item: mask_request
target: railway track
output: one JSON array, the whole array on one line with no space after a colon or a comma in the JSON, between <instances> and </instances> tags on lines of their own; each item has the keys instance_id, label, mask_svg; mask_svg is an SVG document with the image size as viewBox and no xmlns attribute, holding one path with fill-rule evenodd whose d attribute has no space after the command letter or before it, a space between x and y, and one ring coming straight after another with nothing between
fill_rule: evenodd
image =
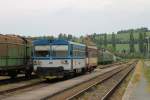
<instances>
[{"instance_id":1,"label":"railway track","mask_svg":"<svg viewBox=\"0 0 150 100\"><path fill-rule=\"evenodd\" d=\"M61 100L66 99L72 99L79 95L83 93L93 86L99 83L99 82L96 81L99 80L102 82L106 80L112 76L113 75L118 73L128 67L127 66L126 64L125 64L121 64L123 65L117 65L121 67L113 68L109 68L112 69L107 71L102 74L95 76L93 75L93 78L89 79L88 77L86 81L85 79L83 84L83 82L77 84L73 82L74 84L75 85L70 84L73 85L69 87L65 87L65 85L68 84L64 82L68 82L72 80L79 81L77 80L81 78L80 77L84 77L84 74L83 76L79 76L79 78L76 79L76 78L65 81L59 82L55 80L54 82L47 83L43 82L30 85L22 87L17 88L19 89L14 89L1 92L0 93L0 99L1 97L5 100L13 100L13 97L15 100L21 100L20 97L24 97L28 96L27 98L21 99L22 100L45 100L49 99L56 100L60 100L61 97ZM133 63L128 63L128 66L132 64ZM87 75L91 77L92 75ZM54 91L49 91L52 90L55 89ZM40 95L36 95L39 94L40 92ZM86 78L81 79L82 80ZM53 83L55 84L50 84ZM49 89L48 91L46 90ZM31 99L30 97L31 94ZM92 73L94 74L96 73ZM64 84L64 88L63 86ZM56 85L56 89L55 87ZM58 88L59 87L61 88ZM64 89L61 89L62 88ZM51 93L52 92L54 93ZM42 93L44 94L41 94Z\"/></svg>"},{"instance_id":2,"label":"railway track","mask_svg":"<svg viewBox=\"0 0 150 100\"><path fill-rule=\"evenodd\" d=\"M136 63L135 63L130 66L132 67L125 68L125 69L118 72L104 80L92 85L81 91L80 91L72 96L68 97L67 100L84 100L85 96L88 96L86 95L90 96L85 99L89 98L87 99L91 100L89 99L100 100L108 100L115 91L117 88L123 81L134 68L134 67ZM95 94L97 93L93 93L95 90L98 94L98 96L97 97L93 97L92 95L96 96ZM101 89L102 90L98 90L97 92L97 89ZM113 81L115 80L116 82L114 83ZM112 83L112 85L109 84ZM92 91L90 90L91 88L92 90ZM105 89L104 87L105 85ZM93 89L94 87L94 91ZM101 88L98 88L99 87ZM85 93L87 94L84 94Z\"/></svg>"},{"instance_id":3,"label":"railway track","mask_svg":"<svg viewBox=\"0 0 150 100\"><path fill-rule=\"evenodd\" d=\"M55 94L42 99L43 100L59 100L61 97L61 100L67 100L80 99L77 97L79 97L84 93L90 89L100 84L101 83L103 83L107 81L107 80L112 78L113 76L116 77L115 75L117 75L122 72L126 69L130 70L134 68L132 67L128 67L132 65L133 64L127 64L129 65L125 65L116 69L109 71L101 75L86 82L82 83L78 85L67 89L63 91L61 91ZM98 100L100 99L105 100L105 97L106 99L107 95L104 97L103 96L104 94L100 96L99 95ZM106 94L108 93L108 96L111 92L109 93L107 92L105 91ZM111 81L108 82L108 83L109 84ZM83 99L81 98L80 98L81 100ZM100 91L103 92L104 92L104 91ZM93 98L89 99L90 100Z\"/></svg>"},{"instance_id":4,"label":"railway track","mask_svg":"<svg viewBox=\"0 0 150 100\"><path fill-rule=\"evenodd\" d=\"M128 69L123 72L124 74L123 75L113 87L102 97L102 100L106 100L110 98L112 94L116 91L117 88L124 80L130 73L131 71L132 73L132 71L135 67L137 63L138 62L134 62L131 66L132 67Z\"/></svg>"},{"instance_id":5,"label":"railway track","mask_svg":"<svg viewBox=\"0 0 150 100\"><path fill-rule=\"evenodd\" d=\"M98 67L101 69L102 69L115 66L127 63L128 62L119 62L110 64L106 65L102 65Z\"/></svg>"},{"instance_id":6,"label":"railway track","mask_svg":"<svg viewBox=\"0 0 150 100\"><path fill-rule=\"evenodd\" d=\"M43 82L43 80L39 80L36 75L32 75L31 79L26 79L25 76L21 76L21 75L15 79L13 79L6 77L7 78L4 77L3 79L3 77L0 79L0 94L2 94L16 91L20 89L24 89L32 86L37 85ZM123 64L122 62L118 62L120 63L109 64L111 65L106 65L105 69L106 67L107 69L107 67L116 65ZM6 87L6 85L9 85L7 87L11 87L7 89L3 89L5 90L2 89L1 91L1 87L4 87L2 86ZM51 83L59 81L57 80L51 80ZM11 88L12 86L14 88ZM20 85L21 83L21 87ZM31 84L28 84L29 83Z\"/></svg>"}]
</instances>

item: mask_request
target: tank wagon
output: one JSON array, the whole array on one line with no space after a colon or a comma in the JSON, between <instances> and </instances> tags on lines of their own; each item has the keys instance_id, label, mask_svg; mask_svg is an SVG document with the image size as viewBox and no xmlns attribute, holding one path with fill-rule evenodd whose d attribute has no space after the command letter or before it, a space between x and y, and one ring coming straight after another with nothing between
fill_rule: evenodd
<instances>
[{"instance_id":1,"label":"tank wagon","mask_svg":"<svg viewBox=\"0 0 150 100\"><path fill-rule=\"evenodd\" d=\"M18 73L24 72L28 78L31 75L33 67L32 66L32 60L31 62L32 58L31 53L32 52L31 48L32 44L31 41L22 37L11 35L0 35L0 75L7 75L13 77L11 78L15 78L16 77Z\"/></svg>"},{"instance_id":2,"label":"tank wagon","mask_svg":"<svg viewBox=\"0 0 150 100\"><path fill-rule=\"evenodd\" d=\"M99 64L109 64L115 62L117 60L115 55L108 51L103 49L104 50L99 50Z\"/></svg>"},{"instance_id":3,"label":"tank wagon","mask_svg":"<svg viewBox=\"0 0 150 100\"><path fill-rule=\"evenodd\" d=\"M34 70L39 76L43 76L45 78L49 78L49 76L54 77L62 77L70 75L70 74L83 73L87 71L91 71L93 68L97 66L97 56L96 51L97 53L97 48L95 47L90 47L83 44L81 44L69 41L63 40L55 40L51 41L47 40L35 40L33 43L34 47L33 52ZM94 49L94 53L93 51Z\"/></svg>"}]
</instances>

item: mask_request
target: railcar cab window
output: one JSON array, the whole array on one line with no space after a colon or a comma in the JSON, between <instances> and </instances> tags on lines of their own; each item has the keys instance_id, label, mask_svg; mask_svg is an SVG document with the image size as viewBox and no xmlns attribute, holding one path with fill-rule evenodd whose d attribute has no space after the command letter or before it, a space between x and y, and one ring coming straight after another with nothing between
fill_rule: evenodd
<instances>
[{"instance_id":1,"label":"railcar cab window","mask_svg":"<svg viewBox=\"0 0 150 100\"><path fill-rule=\"evenodd\" d=\"M52 45L52 57L56 58L56 57L58 58L61 57L59 58L66 57L68 56L68 46L66 45Z\"/></svg>"},{"instance_id":2,"label":"railcar cab window","mask_svg":"<svg viewBox=\"0 0 150 100\"><path fill-rule=\"evenodd\" d=\"M49 57L50 55L50 46L35 46L35 54L33 54L37 57Z\"/></svg>"},{"instance_id":3,"label":"railcar cab window","mask_svg":"<svg viewBox=\"0 0 150 100\"><path fill-rule=\"evenodd\" d=\"M35 56L38 57L49 57L49 51L35 51Z\"/></svg>"}]
</instances>

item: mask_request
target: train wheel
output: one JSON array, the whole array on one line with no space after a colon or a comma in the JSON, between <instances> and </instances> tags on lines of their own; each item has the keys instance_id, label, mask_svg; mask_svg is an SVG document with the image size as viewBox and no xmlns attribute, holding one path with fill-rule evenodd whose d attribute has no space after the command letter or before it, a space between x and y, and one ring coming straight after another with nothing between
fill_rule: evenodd
<instances>
[{"instance_id":1,"label":"train wheel","mask_svg":"<svg viewBox=\"0 0 150 100\"><path fill-rule=\"evenodd\" d=\"M32 78L31 77L31 73L29 72L25 72L25 77L28 79Z\"/></svg>"},{"instance_id":2,"label":"train wheel","mask_svg":"<svg viewBox=\"0 0 150 100\"><path fill-rule=\"evenodd\" d=\"M86 69L84 68L82 68L82 74L85 74L86 73Z\"/></svg>"},{"instance_id":3,"label":"train wheel","mask_svg":"<svg viewBox=\"0 0 150 100\"><path fill-rule=\"evenodd\" d=\"M71 78L69 74L67 74L62 77L65 79L70 79Z\"/></svg>"},{"instance_id":4,"label":"train wheel","mask_svg":"<svg viewBox=\"0 0 150 100\"><path fill-rule=\"evenodd\" d=\"M76 69L75 68L73 73L72 73L74 76L78 76L78 73Z\"/></svg>"},{"instance_id":5,"label":"train wheel","mask_svg":"<svg viewBox=\"0 0 150 100\"><path fill-rule=\"evenodd\" d=\"M17 77L17 71L15 70L14 71L10 71L9 70L8 75L13 79Z\"/></svg>"},{"instance_id":6,"label":"train wheel","mask_svg":"<svg viewBox=\"0 0 150 100\"><path fill-rule=\"evenodd\" d=\"M29 66L31 67L27 67L25 70L25 76L27 79L31 79L33 70L33 67Z\"/></svg>"},{"instance_id":7,"label":"train wheel","mask_svg":"<svg viewBox=\"0 0 150 100\"><path fill-rule=\"evenodd\" d=\"M94 69L95 68L91 67L89 69L89 73L91 73Z\"/></svg>"},{"instance_id":8,"label":"train wheel","mask_svg":"<svg viewBox=\"0 0 150 100\"><path fill-rule=\"evenodd\" d=\"M32 70L26 70L25 72L25 76L27 79L31 79L32 75Z\"/></svg>"}]
</instances>

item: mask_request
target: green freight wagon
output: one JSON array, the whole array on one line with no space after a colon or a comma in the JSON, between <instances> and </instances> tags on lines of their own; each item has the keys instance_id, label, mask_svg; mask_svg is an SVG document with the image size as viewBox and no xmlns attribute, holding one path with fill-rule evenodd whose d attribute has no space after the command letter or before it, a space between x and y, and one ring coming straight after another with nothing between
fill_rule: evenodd
<instances>
[{"instance_id":1,"label":"green freight wagon","mask_svg":"<svg viewBox=\"0 0 150 100\"><path fill-rule=\"evenodd\" d=\"M10 76L13 78L17 76L17 74L21 73L25 73L25 74L28 78L31 74L33 69L32 64L32 42L28 39L23 38L23 37L12 35L0 35L0 75L3 76L5 75Z\"/></svg>"}]
</instances>

